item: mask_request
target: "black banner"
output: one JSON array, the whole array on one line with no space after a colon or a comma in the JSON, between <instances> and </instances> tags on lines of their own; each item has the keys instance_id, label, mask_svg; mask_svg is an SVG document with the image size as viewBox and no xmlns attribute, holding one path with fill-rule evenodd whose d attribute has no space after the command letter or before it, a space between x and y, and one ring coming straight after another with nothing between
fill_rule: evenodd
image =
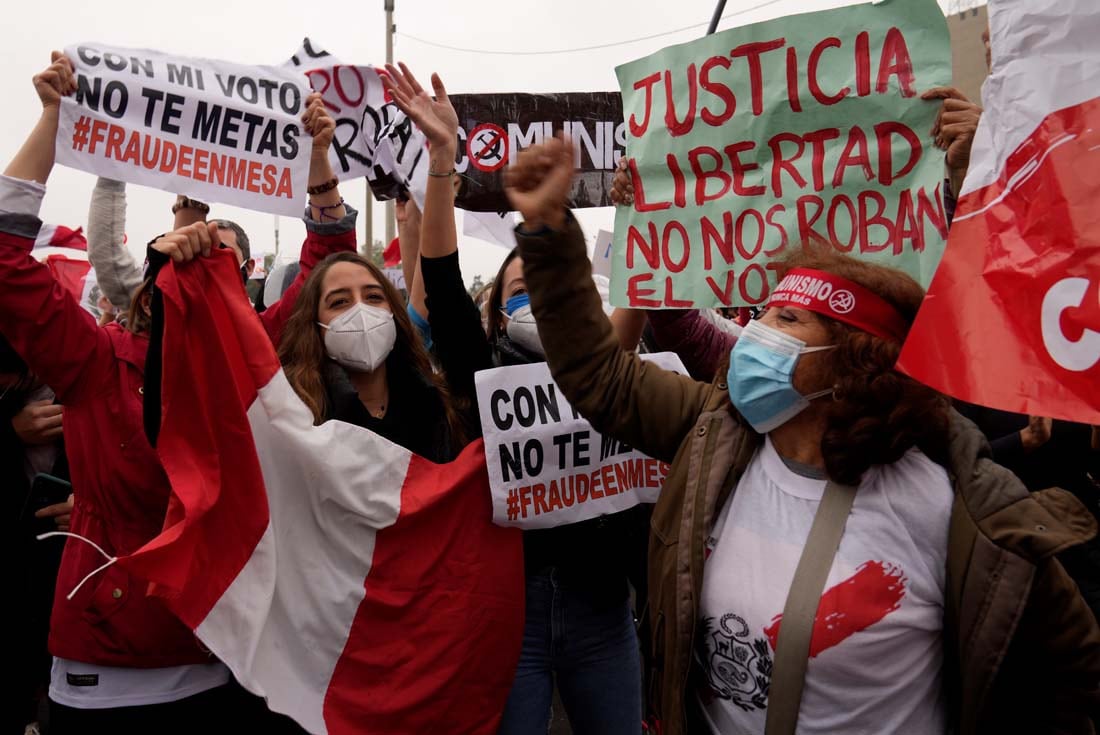
<instances>
[{"instance_id":1,"label":"black banner","mask_svg":"<svg viewBox=\"0 0 1100 735\"><path fill-rule=\"evenodd\" d=\"M450 95L461 124L455 165L463 180L455 205L465 210L505 212L511 209L504 194L502 173L521 151L563 131L572 139L577 149L576 175L569 205L574 208L610 206L611 183L616 163L625 152L626 132L623 120L621 97L618 92L527 94L523 93L469 94Z\"/></svg>"}]
</instances>

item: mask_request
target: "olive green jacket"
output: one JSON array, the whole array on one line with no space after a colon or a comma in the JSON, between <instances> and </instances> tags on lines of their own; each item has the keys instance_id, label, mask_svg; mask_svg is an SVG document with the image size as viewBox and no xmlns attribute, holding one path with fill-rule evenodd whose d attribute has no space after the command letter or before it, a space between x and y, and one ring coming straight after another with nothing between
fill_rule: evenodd
<instances>
[{"instance_id":1,"label":"olive green jacket","mask_svg":"<svg viewBox=\"0 0 1100 735\"><path fill-rule=\"evenodd\" d=\"M672 467L653 514L649 550L649 611L652 626L653 662L649 687L650 703L665 735L689 733L694 699L688 685L703 574L704 541L762 439L732 410L723 370L711 385L667 372L619 348L590 277L590 264L580 227L571 216L562 231L517 232L531 304L554 379L569 401L600 431L611 434ZM988 444L974 425L956 414L951 423L949 474L956 490L948 541L944 634L946 651L944 676L952 733L1093 733L1089 713L1100 711L1100 628L1055 555L1095 536L1096 521L1076 498L1059 488L1032 494L1011 473L991 461Z\"/></svg>"}]
</instances>

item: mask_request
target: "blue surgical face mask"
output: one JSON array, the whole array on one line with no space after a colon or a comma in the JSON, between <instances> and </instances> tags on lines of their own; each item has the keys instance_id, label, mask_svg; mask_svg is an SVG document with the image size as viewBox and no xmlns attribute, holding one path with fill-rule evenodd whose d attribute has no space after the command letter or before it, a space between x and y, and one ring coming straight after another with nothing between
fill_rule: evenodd
<instances>
[{"instance_id":1,"label":"blue surgical face mask","mask_svg":"<svg viewBox=\"0 0 1100 735\"><path fill-rule=\"evenodd\" d=\"M804 396L793 387L794 370L801 355L835 348L835 346L806 347L805 342L753 320L745 327L732 350L727 380L731 403L758 433L767 433L789 420L808 407L811 400L832 393L831 389Z\"/></svg>"},{"instance_id":2,"label":"blue surgical face mask","mask_svg":"<svg viewBox=\"0 0 1100 735\"><path fill-rule=\"evenodd\" d=\"M529 307L530 303L529 293L522 293L513 296L506 300L504 305L503 312L510 317L521 308Z\"/></svg>"},{"instance_id":3,"label":"blue surgical face mask","mask_svg":"<svg viewBox=\"0 0 1100 735\"><path fill-rule=\"evenodd\" d=\"M513 296L505 302L504 313L510 318L506 328L506 333L511 340L532 353L540 356L545 354L542 346L534 316L531 310L529 295L525 293Z\"/></svg>"}]
</instances>

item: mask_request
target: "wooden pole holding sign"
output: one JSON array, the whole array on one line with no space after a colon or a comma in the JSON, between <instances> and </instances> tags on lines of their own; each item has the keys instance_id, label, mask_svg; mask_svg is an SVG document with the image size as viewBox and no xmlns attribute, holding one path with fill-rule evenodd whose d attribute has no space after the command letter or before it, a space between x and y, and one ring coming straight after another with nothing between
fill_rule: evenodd
<instances>
[{"instance_id":1,"label":"wooden pole holding sign","mask_svg":"<svg viewBox=\"0 0 1100 735\"><path fill-rule=\"evenodd\" d=\"M386 64L393 64L393 37L395 29L393 18L395 0L383 0L386 13ZM395 236L395 202L391 199L385 202L385 237L384 246L388 246L393 240Z\"/></svg>"}]
</instances>

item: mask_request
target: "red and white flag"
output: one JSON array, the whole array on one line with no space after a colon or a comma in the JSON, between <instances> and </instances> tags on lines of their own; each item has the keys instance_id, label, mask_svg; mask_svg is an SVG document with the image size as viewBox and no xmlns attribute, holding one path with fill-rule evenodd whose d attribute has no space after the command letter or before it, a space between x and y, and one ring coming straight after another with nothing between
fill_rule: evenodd
<instances>
[{"instance_id":1,"label":"red and white flag","mask_svg":"<svg viewBox=\"0 0 1100 735\"><path fill-rule=\"evenodd\" d=\"M74 229L61 225L43 224L35 240L34 249L49 247L64 247L83 251L87 251L87 241L81 227Z\"/></svg>"},{"instance_id":2,"label":"red and white flag","mask_svg":"<svg viewBox=\"0 0 1100 735\"><path fill-rule=\"evenodd\" d=\"M150 356L146 379L155 374L162 355L158 451L173 489L162 534L120 563L151 582L150 587L249 690L267 698L270 709L289 715L312 733L495 733L511 685L521 645L524 614L523 557L520 533L493 526L482 441L474 442L452 464L436 465L360 427L333 420L314 427L312 415L290 386L264 330L244 295L235 262L222 252L187 265L166 265L157 280L163 297L163 343Z\"/></svg>"},{"instance_id":3,"label":"red and white flag","mask_svg":"<svg viewBox=\"0 0 1100 735\"><path fill-rule=\"evenodd\" d=\"M901 370L944 392L970 402L1019 413L1100 424L1100 91L1099 16L1095 0L991 0L989 7L993 68L983 90L984 111L973 145L971 163L944 256L897 364Z\"/></svg>"}]
</instances>

